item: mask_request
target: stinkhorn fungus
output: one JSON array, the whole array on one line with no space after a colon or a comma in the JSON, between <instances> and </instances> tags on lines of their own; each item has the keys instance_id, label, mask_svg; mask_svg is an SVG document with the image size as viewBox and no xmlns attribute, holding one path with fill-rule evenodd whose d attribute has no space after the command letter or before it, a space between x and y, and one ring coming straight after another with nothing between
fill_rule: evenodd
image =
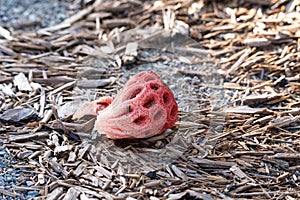
<instances>
[{"instance_id":1,"label":"stinkhorn fungus","mask_svg":"<svg viewBox=\"0 0 300 200\"><path fill-rule=\"evenodd\" d=\"M105 134L112 139L135 138L144 138L163 133L167 129L172 127L178 118L178 106L174 98L172 91L163 82L158 75L153 72L143 71L134 76L125 84L124 89L117 94L113 100L111 97L103 97L98 100L83 105L74 115L75 119L88 114L98 115L95 124L95 129L99 132Z\"/></svg>"}]
</instances>

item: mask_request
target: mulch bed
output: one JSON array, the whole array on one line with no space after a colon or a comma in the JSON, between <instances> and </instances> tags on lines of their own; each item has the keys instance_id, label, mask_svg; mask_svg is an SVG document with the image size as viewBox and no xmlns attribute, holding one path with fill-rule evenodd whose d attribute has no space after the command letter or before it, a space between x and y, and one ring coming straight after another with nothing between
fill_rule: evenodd
<instances>
[{"instance_id":1,"label":"mulch bed","mask_svg":"<svg viewBox=\"0 0 300 200\"><path fill-rule=\"evenodd\" d=\"M34 31L16 31L10 27L0 27L0 143L15 161L3 168L2 175L9 169L22 169L26 174L20 176L15 188L9 189L0 186L0 198L21 198L20 194L30 191L37 191L37 196L49 199L194 199L229 199L233 198L272 199L299 199L300 166L300 4L298 0L188 1L92 1L82 1L82 9L59 24ZM81 102L95 99L105 95L116 95L130 76L142 70L152 70L158 72L174 92L179 105L179 119L173 128L162 135L140 140L112 141L91 131L95 120L90 118L83 121L73 121L72 114ZM92 136L94 142L88 142Z\"/></svg>"}]
</instances>

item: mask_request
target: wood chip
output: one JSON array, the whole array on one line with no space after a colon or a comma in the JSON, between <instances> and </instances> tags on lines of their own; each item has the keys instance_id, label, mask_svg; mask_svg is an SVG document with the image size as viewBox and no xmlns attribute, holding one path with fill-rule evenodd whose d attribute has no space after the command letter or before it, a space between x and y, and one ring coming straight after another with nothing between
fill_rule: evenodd
<instances>
[{"instance_id":1,"label":"wood chip","mask_svg":"<svg viewBox=\"0 0 300 200\"><path fill-rule=\"evenodd\" d=\"M272 111L267 109L268 108L252 108L248 106L237 106L239 107L230 108L225 110L225 112L230 113L248 114L267 113L265 114L269 113L273 113Z\"/></svg>"},{"instance_id":2,"label":"wood chip","mask_svg":"<svg viewBox=\"0 0 300 200\"><path fill-rule=\"evenodd\" d=\"M32 91L32 89L27 78L26 77L24 73L20 73L14 77L14 81L13 81L16 86L17 86L20 91Z\"/></svg>"},{"instance_id":3,"label":"wood chip","mask_svg":"<svg viewBox=\"0 0 300 200\"><path fill-rule=\"evenodd\" d=\"M47 195L47 200L54 200L59 198L63 193L63 187L58 187L54 189L51 193Z\"/></svg>"},{"instance_id":4,"label":"wood chip","mask_svg":"<svg viewBox=\"0 0 300 200\"><path fill-rule=\"evenodd\" d=\"M79 195L80 193L81 192L76 189L72 187L70 188L69 188L64 198L62 199L65 200L71 200L76 199Z\"/></svg>"},{"instance_id":5,"label":"wood chip","mask_svg":"<svg viewBox=\"0 0 300 200\"><path fill-rule=\"evenodd\" d=\"M43 138L49 136L49 133L47 132L38 132L36 133L24 134L13 136L9 136L8 141L13 142L21 141L23 140L27 141L33 139L39 138Z\"/></svg>"},{"instance_id":6,"label":"wood chip","mask_svg":"<svg viewBox=\"0 0 300 200\"><path fill-rule=\"evenodd\" d=\"M8 30L7 30L1 26L0 27L0 35L6 39L9 40L13 40L13 38Z\"/></svg>"}]
</instances>

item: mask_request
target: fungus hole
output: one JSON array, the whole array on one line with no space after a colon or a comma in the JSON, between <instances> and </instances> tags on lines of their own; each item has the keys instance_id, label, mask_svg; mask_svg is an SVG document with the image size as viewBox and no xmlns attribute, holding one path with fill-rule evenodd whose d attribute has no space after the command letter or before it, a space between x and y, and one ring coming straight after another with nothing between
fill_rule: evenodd
<instances>
[{"instance_id":1,"label":"fungus hole","mask_svg":"<svg viewBox=\"0 0 300 200\"><path fill-rule=\"evenodd\" d=\"M160 110L154 115L153 119L156 121L157 121L161 118L162 114L162 111Z\"/></svg>"},{"instance_id":2,"label":"fungus hole","mask_svg":"<svg viewBox=\"0 0 300 200\"><path fill-rule=\"evenodd\" d=\"M150 83L150 88L154 90L158 90L159 89L159 85L155 83Z\"/></svg>"},{"instance_id":3,"label":"fungus hole","mask_svg":"<svg viewBox=\"0 0 300 200\"><path fill-rule=\"evenodd\" d=\"M139 88L135 90L134 90L130 97L130 99L132 99L136 97L142 90L143 89Z\"/></svg>"},{"instance_id":4,"label":"fungus hole","mask_svg":"<svg viewBox=\"0 0 300 200\"><path fill-rule=\"evenodd\" d=\"M140 116L134 120L133 123L137 124L138 125L145 125L146 121L146 117L144 116Z\"/></svg>"},{"instance_id":5,"label":"fungus hole","mask_svg":"<svg viewBox=\"0 0 300 200\"><path fill-rule=\"evenodd\" d=\"M163 96L163 100L165 104L169 104L171 99L170 95L168 94L170 93L164 93Z\"/></svg>"},{"instance_id":6,"label":"fungus hole","mask_svg":"<svg viewBox=\"0 0 300 200\"><path fill-rule=\"evenodd\" d=\"M143 105L143 107L148 108L149 108L153 105L155 104L154 97L151 97L147 99Z\"/></svg>"}]
</instances>

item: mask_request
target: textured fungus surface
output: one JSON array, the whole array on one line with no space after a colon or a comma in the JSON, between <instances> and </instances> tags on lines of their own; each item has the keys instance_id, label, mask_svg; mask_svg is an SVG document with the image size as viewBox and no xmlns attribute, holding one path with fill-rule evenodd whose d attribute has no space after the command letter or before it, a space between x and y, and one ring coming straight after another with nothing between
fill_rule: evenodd
<instances>
[{"instance_id":1,"label":"textured fungus surface","mask_svg":"<svg viewBox=\"0 0 300 200\"><path fill-rule=\"evenodd\" d=\"M113 100L113 98L108 96L104 96L97 100L90 102L85 103L74 113L73 118L75 119L80 118L87 115L97 115L99 111L103 110L111 104Z\"/></svg>"},{"instance_id":2,"label":"textured fungus surface","mask_svg":"<svg viewBox=\"0 0 300 200\"><path fill-rule=\"evenodd\" d=\"M163 133L167 129L172 127L178 118L178 106L175 100L172 92L154 72L148 72L144 71L139 73L131 78L125 85L122 91L119 92L113 100L109 97L103 97L98 100L86 104L75 113L75 117L77 118L88 114L97 115L97 119L95 123L95 127L98 132L105 134L111 139L134 138L144 138Z\"/></svg>"},{"instance_id":3,"label":"textured fungus surface","mask_svg":"<svg viewBox=\"0 0 300 200\"><path fill-rule=\"evenodd\" d=\"M103 110L98 112L97 120L95 126L95 127L99 132L104 133L111 139L134 138L143 138L152 136L163 132L167 129L172 127L178 118L178 107L172 92L154 72L148 72L144 71L139 73L131 78L125 85L123 90L117 94L115 98L109 106Z\"/></svg>"}]
</instances>

